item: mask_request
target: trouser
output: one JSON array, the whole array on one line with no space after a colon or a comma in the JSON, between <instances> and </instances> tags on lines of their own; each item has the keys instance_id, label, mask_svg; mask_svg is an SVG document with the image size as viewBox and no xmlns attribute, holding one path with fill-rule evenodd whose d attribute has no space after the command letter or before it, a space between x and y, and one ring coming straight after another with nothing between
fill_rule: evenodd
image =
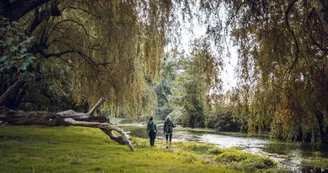
<instances>
[{"instance_id":1,"label":"trouser","mask_svg":"<svg viewBox=\"0 0 328 173\"><path fill-rule=\"evenodd\" d=\"M147 133L149 134L150 141L150 145L153 146L154 146L156 136L156 132L151 132Z\"/></svg>"},{"instance_id":2,"label":"trouser","mask_svg":"<svg viewBox=\"0 0 328 173\"><path fill-rule=\"evenodd\" d=\"M166 138L166 141L168 141L168 138L171 143L172 139L172 134L165 134Z\"/></svg>"}]
</instances>

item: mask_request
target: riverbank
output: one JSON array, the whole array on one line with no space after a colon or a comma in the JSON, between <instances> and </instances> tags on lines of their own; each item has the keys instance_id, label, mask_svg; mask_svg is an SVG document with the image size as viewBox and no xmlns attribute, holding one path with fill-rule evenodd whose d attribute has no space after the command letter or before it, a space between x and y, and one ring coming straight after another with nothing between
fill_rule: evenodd
<instances>
[{"instance_id":1,"label":"riverbank","mask_svg":"<svg viewBox=\"0 0 328 173\"><path fill-rule=\"evenodd\" d=\"M0 126L0 151L1 155L0 166L0 172L14 173L27 172L191 172L222 172L229 173L250 172L258 171L265 172L277 172L276 163L269 159L247 153L242 152L232 148L227 150L218 149L214 145L200 144L192 142L186 142L174 143L172 149L167 150L161 141L156 141L156 147L149 147L148 143L145 139L133 138L137 152L130 152L128 147L120 145L111 140L98 129L94 129L77 127L60 127L50 128L46 127L18 126ZM270 166L262 169L262 165Z\"/></svg>"}]
</instances>

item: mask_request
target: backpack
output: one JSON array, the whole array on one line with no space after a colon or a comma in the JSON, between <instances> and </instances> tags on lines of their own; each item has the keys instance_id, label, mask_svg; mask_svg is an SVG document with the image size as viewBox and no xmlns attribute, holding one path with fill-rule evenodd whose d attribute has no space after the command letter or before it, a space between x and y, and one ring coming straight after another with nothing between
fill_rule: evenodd
<instances>
[{"instance_id":1,"label":"backpack","mask_svg":"<svg viewBox=\"0 0 328 173\"><path fill-rule=\"evenodd\" d=\"M156 124L152 121L151 120L148 124L148 128L149 132L155 132L156 130Z\"/></svg>"},{"instance_id":2,"label":"backpack","mask_svg":"<svg viewBox=\"0 0 328 173\"><path fill-rule=\"evenodd\" d=\"M165 133L172 133L173 131L173 126L174 126L172 121L168 121L167 120L166 125Z\"/></svg>"}]
</instances>

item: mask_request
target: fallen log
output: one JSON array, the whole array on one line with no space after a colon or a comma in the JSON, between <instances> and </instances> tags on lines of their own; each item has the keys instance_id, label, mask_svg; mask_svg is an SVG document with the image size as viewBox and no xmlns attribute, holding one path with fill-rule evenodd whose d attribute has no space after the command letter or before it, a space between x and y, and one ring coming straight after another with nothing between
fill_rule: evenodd
<instances>
[{"instance_id":1,"label":"fallen log","mask_svg":"<svg viewBox=\"0 0 328 173\"><path fill-rule=\"evenodd\" d=\"M98 102L89 112L85 113L79 113L72 110L69 110L57 113L47 112L24 112L14 111L5 107L0 107L0 123L6 124L17 125L34 125L57 126L79 126L95 128L99 128L113 140L123 145L128 145L131 151L136 151L134 147L127 134L120 128L109 123L105 117L101 116L94 116L93 114L95 111L105 100L103 97ZM121 136L117 136L112 132L114 131L118 132Z\"/></svg>"}]
</instances>

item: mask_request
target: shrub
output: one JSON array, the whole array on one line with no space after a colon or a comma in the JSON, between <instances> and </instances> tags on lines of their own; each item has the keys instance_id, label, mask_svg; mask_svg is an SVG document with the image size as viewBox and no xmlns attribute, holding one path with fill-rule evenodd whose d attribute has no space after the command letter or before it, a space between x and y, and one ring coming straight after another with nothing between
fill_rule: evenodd
<instances>
[{"instance_id":1,"label":"shrub","mask_svg":"<svg viewBox=\"0 0 328 173\"><path fill-rule=\"evenodd\" d=\"M227 113L218 117L217 122L215 124L215 129L218 131L232 132L236 132L241 130L242 122L239 120L234 119L231 114L232 113Z\"/></svg>"},{"instance_id":2,"label":"shrub","mask_svg":"<svg viewBox=\"0 0 328 173\"><path fill-rule=\"evenodd\" d=\"M193 154L185 152L180 152L182 153L178 153L179 158L186 163L194 163L198 161L197 157Z\"/></svg>"},{"instance_id":3,"label":"shrub","mask_svg":"<svg viewBox=\"0 0 328 173\"><path fill-rule=\"evenodd\" d=\"M208 152L211 154L217 155L220 154L224 152L223 149L219 148L216 148L211 150Z\"/></svg>"},{"instance_id":4,"label":"shrub","mask_svg":"<svg viewBox=\"0 0 328 173\"><path fill-rule=\"evenodd\" d=\"M264 169L273 168L278 164L269 158L249 153L247 153L235 150L230 148L228 151L223 152L216 157L217 162L228 163L233 163L237 169L238 168L244 170L252 171L260 169Z\"/></svg>"},{"instance_id":5,"label":"shrub","mask_svg":"<svg viewBox=\"0 0 328 173\"><path fill-rule=\"evenodd\" d=\"M239 162L247 159L247 155L243 154L245 153L236 152L232 152L228 151L229 152L224 152L218 155L216 159L217 161L222 162L230 163L233 162Z\"/></svg>"}]
</instances>

